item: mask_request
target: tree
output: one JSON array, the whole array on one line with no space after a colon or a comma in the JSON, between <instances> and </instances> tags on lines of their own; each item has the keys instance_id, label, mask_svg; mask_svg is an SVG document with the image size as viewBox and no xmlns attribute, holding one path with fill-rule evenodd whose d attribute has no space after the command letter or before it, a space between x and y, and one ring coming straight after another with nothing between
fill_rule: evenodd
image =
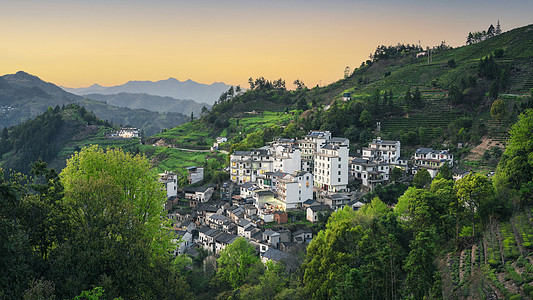
<instances>
[{"instance_id":1,"label":"tree","mask_svg":"<svg viewBox=\"0 0 533 300\"><path fill-rule=\"evenodd\" d=\"M418 170L413 179L413 184L418 188L423 188L427 186L431 181L432 179L430 174L427 169L422 168Z\"/></svg>"},{"instance_id":2,"label":"tree","mask_svg":"<svg viewBox=\"0 0 533 300\"><path fill-rule=\"evenodd\" d=\"M316 237L312 240L307 249L306 261L303 266L304 271L303 282L305 287L313 299L324 299L332 296L335 292L333 288L344 276L344 265L347 265L356 258L357 251L357 243L361 238L363 234L363 229L361 225L356 223L357 217L355 212L346 205L344 208L333 213L329 219L325 230L320 231Z\"/></svg>"},{"instance_id":3,"label":"tree","mask_svg":"<svg viewBox=\"0 0 533 300\"><path fill-rule=\"evenodd\" d=\"M303 81L302 81L298 79L297 79L292 83L296 86L296 90L301 90L306 89L306 87Z\"/></svg>"},{"instance_id":4,"label":"tree","mask_svg":"<svg viewBox=\"0 0 533 300\"><path fill-rule=\"evenodd\" d=\"M405 262L405 268L407 272L407 277L405 281L408 290L412 295L414 299L424 299L429 293L433 283L433 279L436 268L434 262L436 250L435 248L434 233L432 230L423 230L417 234L415 238L411 243L411 250Z\"/></svg>"},{"instance_id":5,"label":"tree","mask_svg":"<svg viewBox=\"0 0 533 300\"><path fill-rule=\"evenodd\" d=\"M533 193L527 184L533 180L533 160L531 154L533 151L533 109L527 109L524 113L519 116L518 122L511 127L510 134L510 139L499 163L495 178L495 185L499 190L506 189L512 190L516 193L520 195L523 200L529 200Z\"/></svg>"},{"instance_id":6,"label":"tree","mask_svg":"<svg viewBox=\"0 0 533 300\"><path fill-rule=\"evenodd\" d=\"M443 178L448 180L453 178L452 170L448 162L445 162L439 169L439 173Z\"/></svg>"},{"instance_id":7,"label":"tree","mask_svg":"<svg viewBox=\"0 0 533 300\"><path fill-rule=\"evenodd\" d=\"M467 37L466 43L467 45L471 45L473 42L473 35L470 31Z\"/></svg>"},{"instance_id":8,"label":"tree","mask_svg":"<svg viewBox=\"0 0 533 300\"><path fill-rule=\"evenodd\" d=\"M507 108L504 100L500 98L493 102L490 112L493 119L501 120L505 118L507 114Z\"/></svg>"},{"instance_id":9,"label":"tree","mask_svg":"<svg viewBox=\"0 0 533 300\"><path fill-rule=\"evenodd\" d=\"M62 284L56 285L57 295L61 298L70 298L91 286L101 286L110 297L141 298L188 297L188 286L172 267L170 251L175 247L170 240L172 236L165 227L167 223L163 207L166 197L157 175L145 158L138 155L134 156L119 149L102 149L97 146L82 149L68 160L66 168L59 174L65 189L64 212L68 217L68 222L64 223L66 233L64 239L50 252L51 278Z\"/></svg>"},{"instance_id":10,"label":"tree","mask_svg":"<svg viewBox=\"0 0 533 300\"><path fill-rule=\"evenodd\" d=\"M495 34L495 29L493 25L491 24L488 29L487 32L487 37L490 38L494 36Z\"/></svg>"},{"instance_id":11,"label":"tree","mask_svg":"<svg viewBox=\"0 0 533 300\"><path fill-rule=\"evenodd\" d=\"M499 20L498 19L497 23L494 33L496 34L494 35L498 35L501 34L502 30L501 29Z\"/></svg>"},{"instance_id":12,"label":"tree","mask_svg":"<svg viewBox=\"0 0 533 300\"><path fill-rule=\"evenodd\" d=\"M403 173L401 168L395 166L391 172L391 179L395 182L401 178Z\"/></svg>"},{"instance_id":13,"label":"tree","mask_svg":"<svg viewBox=\"0 0 533 300\"><path fill-rule=\"evenodd\" d=\"M190 119L191 122L194 121L194 112L191 112Z\"/></svg>"},{"instance_id":14,"label":"tree","mask_svg":"<svg viewBox=\"0 0 533 300\"><path fill-rule=\"evenodd\" d=\"M350 75L351 71L349 66L346 66L344 70L344 78L348 78Z\"/></svg>"},{"instance_id":15,"label":"tree","mask_svg":"<svg viewBox=\"0 0 533 300\"><path fill-rule=\"evenodd\" d=\"M244 237L239 237L231 244L226 246L220 253L220 257L217 261L218 264L217 277L228 284L234 289L238 288L246 282L250 273L257 267L262 264L258 256L256 255L254 246L248 243Z\"/></svg>"},{"instance_id":16,"label":"tree","mask_svg":"<svg viewBox=\"0 0 533 300\"><path fill-rule=\"evenodd\" d=\"M366 109L362 111L359 118L359 122L363 124L368 127L372 122L373 120L371 113Z\"/></svg>"},{"instance_id":17,"label":"tree","mask_svg":"<svg viewBox=\"0 0 533 300\"><path fill-rule=\"evenodd\" d=\"M297 108L298 110L302 110L304 111L308 109L309 108L307 103L305 99L304 98L300 98L297 103Z\"/></svg>"},{"instance_id":18,"label":"tree","mask_svg":"<svg viewBox=\"0 0 533 300\"><path fill-rule=\"evenodd\" d=\"M487 177L478 173L472 173L472 172L461 179L460 179L455 183L454 190L461 203L470 210L472 223L473 237L475 240L475 213L487 202L489 197L493 195L493 187Z\"/></svg>"},{"instance_id":19,"label":"tree","mask_svg":"<svg viewBox=\"0 0 533 300\"><path fill-rule=\"evenodd\" d=\"M109 148L105 150L97 146L83 148L79 153L75 153L67 162L67 165L60 175L62 184L64 185L67 202L74 202L80 200L75 197L81 183L85 184L92 180L106 177L110 184L117 187L118 197L115 201L131 205L135 213L133 217L142 224L143 235L152 240L151 248L159 253L168 253L170 245L168 233L162 228L165 224L166 216L163 205L166 201L166 196L159 183L157 173L152 169L147 159L143 156L138 155L134 156L119 149L113 149ZM94 197L103 197L96 190ZM100 192L106 192L105 188Z\"/></svg>"},{"instance_id":20,"label":"tree","mask_svg":"<svg viewBox=\"0 0 533 300\"><path fill-rule=\"evenodd\" d=\"M420 91L419 90L418 85L415 89L415 90L412 95L412 103L415 105L421 105L422 100Z\"/></svg>"},{"instance_id":21,"label":"tree","mask_svg":"<svg viewBox=\"0 0 533 300\"><path fill-rule=\"evenodd\" d=\"M247 135L245 142L249 149L250 148L257 148L262 147L264 143L263 138L261 132L255 132Z\"/></svg>"}]
</instances>

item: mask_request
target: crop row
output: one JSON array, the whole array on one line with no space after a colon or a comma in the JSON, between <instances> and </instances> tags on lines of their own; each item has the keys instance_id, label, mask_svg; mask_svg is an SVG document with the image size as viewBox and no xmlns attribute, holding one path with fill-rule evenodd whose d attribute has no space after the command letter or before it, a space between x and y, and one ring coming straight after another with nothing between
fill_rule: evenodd
<instances>
[{"instance_id":1,"label":"crop row","mask_svg":"<svg viewBox=\"0 0 533 300\"><path fill-rule=\"evenodd\" d=\"M500 227L500 231L503 241L502 240L503 246L503 254L506 260L507 259L516 259L520 256L520 252L517 246L517 243L510 223L502 223Z\"/></svg>"},{"instance_id":2,"label":"crop row","mask_svg":"<svg viewBox=\"0 0 533 300\"><path fill-rule=\"evenodd\" d=\"M523 214L519 214L514 218L515 224L515 228L517 229L517 233L522 242L523 247L530 250L533 248L533 243L532 245L533 237L533 229L527 217Z\"/></svg>"}]
</instances>

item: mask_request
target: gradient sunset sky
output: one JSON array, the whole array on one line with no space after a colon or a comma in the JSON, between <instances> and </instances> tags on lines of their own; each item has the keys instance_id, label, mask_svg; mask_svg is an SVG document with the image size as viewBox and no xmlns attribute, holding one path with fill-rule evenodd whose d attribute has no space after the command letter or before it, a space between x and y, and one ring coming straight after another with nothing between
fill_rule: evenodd
<instances>
[{"instance_id":1,"label":"gradient sunset sky","mask_svg":"<svg viewBox=\"0 0 533 300\"><path fill-rule=\"evenodd\" d=\"M70 87L84 87L96 83L106 86L122 84L130 80L160 80L172 77L182 80L190 79L203 83L223 82L247 87L248 78L262 76L268 79L285 78L290 89L295 78L302 80L309 86L324 85L342 78L345 67L355 68L365 61L378 44L419 43L423 46L439 45L442 40L454 47L464 45L468 31L482 31L499 20L503 31L533 23L533 0L462 0L349 1L345 0L315 1L311 0L225 0L197 0L193 1L165 0L138 1L134 0L98 0L76 1L58 0L37 1L18 0L2 2L0 13L0 30L2 42L0 48L0 75L12 73L22 70L59 85Z\"/></svg>"}]
</instances>

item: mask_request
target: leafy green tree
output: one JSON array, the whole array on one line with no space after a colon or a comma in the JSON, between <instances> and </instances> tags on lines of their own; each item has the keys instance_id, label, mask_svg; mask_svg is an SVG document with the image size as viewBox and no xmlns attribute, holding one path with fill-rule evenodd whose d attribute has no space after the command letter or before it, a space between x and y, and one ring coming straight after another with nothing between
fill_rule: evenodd
<instances>
[{"instance_id":1,"label":"leafy green tree","mask_svg":"<svg viewBox=\"0 0 533 300\"><path fill-rule=\"evenodd\" d=\"M450 180L448 179L452 179L453 175L452 170L448 162L445 162L439 169L439 174L444 178Z\"/></svg>"},{"instance_id":2,"label":"leafy green tree","mask_svg":"<svg viewBox=\"0 0 533 300\"><path fill-rule=\"evenodd\" d=\"M415 175L413 179L413 184L418 188L423 188L430 184L432 179L427 169L421 168L420 168Z\"/></svg>"},{"instance_id":3,"label":"leafy green tree","mask_svg":"<svg viewBox=\"0 0 533 300\"><path fill-rule=\"evenodd\" d=\"M460 179L455 183L454 190L463 205L467 207L471 214L473 237L475 240L475 217L476 213L483 205L487 203L489 199L493 194L493 186L486 176L478 173L472 173L471 173Z\"/></svg>"},{"instance_id":4,"label":"leafy green tree","mask_svg":"<svg viewBox=\"0 0 533 300\"><path fill-rule=\"evenodd\" d=\"M372 114L366 109L362 111L359 118L359 122L363 124L368 127L373 121Z\"/></svg>"},{"instance_id":5,"label":"leafy green tree","mask_svg":"<svg viewBox=\"0 0 533 300\"><path fill-rule=\"evenodd\" d=\"M524 113L519 116L518 122L511 127L510 134L510 139L499 163L495 178L495 186L499 189L508 189L519 195L523 201L529 201L533 192L530 187L530 183L533 178L533 109L527 109Z\"/></svg>"},{"instance_id":6,"label":"leafy green tree","mask_svg":"<svg viewBox=\"0 0 533 300\"><path fill-rule=\"evenodd\" d=\"M300 98L297 103L297 108L298 110L302 110L304 111L308 109L309 107L305 99L304 98Z\"/></svg>"},{"instance_id":7,"label":"leafy green tree","mask_svg":"<svg viewBox=\"0 0 533 300\"><path fill-rule=\"evenodd\" d=\"M316 237L312 240L307 249L307 254L306 261L303 266L304 270L303 282L306 289L313 299L323 299L331 296L335 293L334 288L338 282L342 280L345 271L344 267L357 258L356 244L363 234L363 230L362 226L356 223L357 217L354 211L346 205L342 210L339 210L332 214L328 222L325 230L320 231Z\"/></svg>"},{"instance_id":8,"label":"leafy green tree","mask_svg":"<svg viewBox=\"0 0 533 300\"><path fill-rule=\"evenodd\" d=\"M166 201L166 196L159 183L157 173L152 169L148 160L142 156L138 155L134 156L119 149L113 149L109 148L105 150L97 146L90 146L75 154L67 161L67 165L60 175L61 181L64 186L68 201L75 201L80 200L69 196L78 191L78 184L101 178L106 178L117 187L117 201L132 206L135 212L133 217L143 225L143 235L151 240L151 248L159 253L167 253L171 246L169 236L164 228L166 217L163 205Z\"/></svg>"},{"instance_id":9,"label":"leafy green tree","mask_svg":"<svg viewBox=\"0 0 533 300\"><path fill-rule=\"evenodd\" d=\"M494 119L501 120L505 118L507 114L507 108L504 100L500 98L493 102L490 112L491 112L491 117Z\"/></svg>"},{"instance_id":10,"label":"leafy green tree","mask_svg":"<svg viewBox=\"0 0 533 300\"><path fill-rule=\"evenodd\" d=\"M249 276L258 265L263 265L255 252L255 248L242 237L239 237L231 244L225 247L220 253L220 257L217 261L218 264L217 277L221 280L229 284L231 288L235 289L243 285L247 281Z\"/></svg>"},{"instance_id":11,"label":"leafy green tree","mask_svg":"<svg viewBox=\"0 0 533 300\"><path fill-rule=\"evenodd\" d=\"M264 143L262 135L260 132L255 132L247 135L245 142L248 148L257 148L262 147Z\"/></svg>"},{"instance_id":12,"label":"leafy green tree","mask_svg":"<svg viewBox=\"0 0 533 300\"><path fill-rule=\"evenodd\" d=\"M394 167L391 172L391 178L393 182L395 182L400 179L401 179L403 173L402 169L398 167Z\"/></svg>"},{"instance_id":13,"label":"leafy green tree","mask_svg":"<svg viewBox=\"0 0 533 300\"><path fill-rule=\"evenodd\" d=\"M436 268L434 263L436 251L435 243L432 230L422 230L417 234L415 238L411 243L411 250L405 262L405 268L407 272L407 276L405 282L408 293L415 299L423 299L429 294L434 281L433 279Z\"/></svg>"}]
</instances>

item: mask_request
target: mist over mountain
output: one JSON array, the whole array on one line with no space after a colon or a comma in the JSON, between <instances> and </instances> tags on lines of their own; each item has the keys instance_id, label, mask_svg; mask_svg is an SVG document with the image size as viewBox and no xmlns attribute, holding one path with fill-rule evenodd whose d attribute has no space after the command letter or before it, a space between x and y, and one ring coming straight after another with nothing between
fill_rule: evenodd
<instances>
[{"instance_id":1,"label":"mist over mountain","mask_svg":"<svg viewBox=\"0 0 533 300\"><path fill-rule=\"evenodd\" d=\"M88 98L106 103L118 107L125 107L133 109L144 109L163 113L166 112L172 112L181 113L188 116L192 113L197 116L199 116L204 105L208 109L212 106L210 105L196 102L192 100L182 100L169 97L156 96L143 93L142 94L130 93L121 93L117 94L106 95L102 94L90 94L84 95Z\"/></svg>"},{"instance_id":2,"label":"mist over mountain","mask_svg":"<svg viewBox=\"0 0 533 300\"><path fill-rule=\"evenodd\" d=\"M130 81L124 84L110 87L105 87L95 84L89 87L81 88L75 88L61 87L67 91L79 95L98 94L109 95L123 93L141 93L165 97L172 97L178 99L190 99L195 101L212 105L219 97L223 93L231 87L221 82L216 82L210 85L198 83L192 80L180 81L174 78L169 78L165 80L155 81Z\"/></svg>"}]
</instances>

